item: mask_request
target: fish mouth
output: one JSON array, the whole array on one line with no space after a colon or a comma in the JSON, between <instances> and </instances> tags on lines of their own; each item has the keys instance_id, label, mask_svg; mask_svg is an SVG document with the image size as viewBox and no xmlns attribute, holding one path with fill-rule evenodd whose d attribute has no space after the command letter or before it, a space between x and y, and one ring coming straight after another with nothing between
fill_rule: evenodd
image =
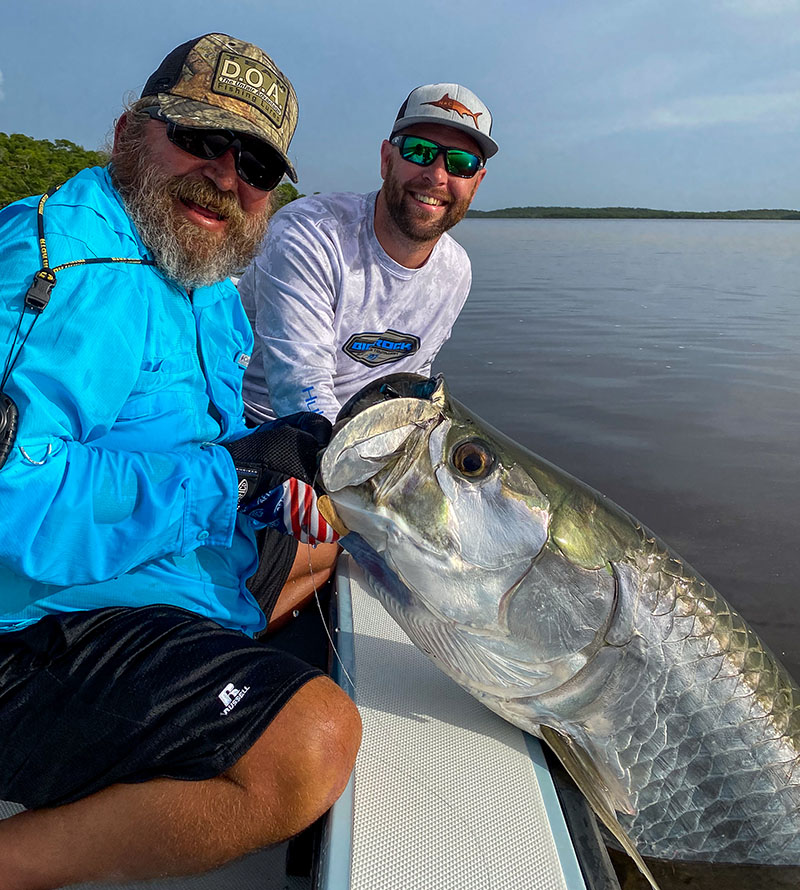
<instances>
[{"instance_id":1,"label":"fish mouth","mask_svg":"<svg viewBox=\"0 0 800 890\"><path fill-rule=\"evenodd\" d=\"M410 436L422 429L430 429L442 420L442 409L445 397L444 383L440 377L430 378L415 374L399 373L381 378L365 386L346 403L338 414L331 439L323 455L320 467L320 477L326 492L331 493L366 482L378 473L401 452Z\"/></svg>"},{"instance_id":2,"label":"fish mouth","mask_svg":"<svg viewBox=\"0 0 800 890\"><path fill-rule=\"evenodd\" d=\"M346 422L369 407L398 398L413 398L430 401L440 384L441 378L424 376L410 373L397 373L380 378L366 385L349 399L338 413L333 430L334 435L343 427Z\"/></svg>"}]
</instances>

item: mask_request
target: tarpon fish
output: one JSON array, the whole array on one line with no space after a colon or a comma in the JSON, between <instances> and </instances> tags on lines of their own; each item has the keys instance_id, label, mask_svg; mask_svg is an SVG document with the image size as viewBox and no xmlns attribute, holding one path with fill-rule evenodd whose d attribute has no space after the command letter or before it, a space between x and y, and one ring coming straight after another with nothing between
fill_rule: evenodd
<instances>
[{"instance_id":1,"label":"tarpon fish","mask_svg":"<svg viewBox=\"0 0 800 890\"><path fill-rule=\"evenodd\" d=\"M478 127L477 117L483 113L481 112L474 113L470 110L462 103L455 99L451 98L447 92L438 100L420 103L423 105L430 105L441 108L445 110L454 111L462 117L468 116L473 118L476 128Z\"/></svg>"},{"instance_id":2,"label":"tarpon fish","mask_svg":"<svg viewBox=\"0 0 800 890\"><path fill-rule=\"evenodd\" d=\"M365 568L374 592L412 640L442 670L500 716L545 741L553 749L600 818L656 886L641 858L781 865L800 865L800 689L752 630L706 581L639 522L599 493L488 426L450 395L443 380L396 373L367 386L343 408L321 463L322 482L348 534L342 542Z\"/></svg>"}]
</instances>

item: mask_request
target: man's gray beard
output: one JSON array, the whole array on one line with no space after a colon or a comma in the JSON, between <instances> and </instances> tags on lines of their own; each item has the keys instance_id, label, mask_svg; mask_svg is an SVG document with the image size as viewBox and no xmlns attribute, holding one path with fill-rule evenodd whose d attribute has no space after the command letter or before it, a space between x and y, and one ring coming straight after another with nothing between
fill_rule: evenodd
<instances>
[{"instance_id":1,"label":"man's gray beard","mask_svg":"<svg viewBox=\"0 0 800 890\"><path fill-rule=\"evenodd\" d=\"M115 152L111 169L112 178L123 199L127 211L154 260L167 277L190 289L217 283L244 270L257 253L266 231L269 211L256 214L244 212L231 192L222 192L205 177L193 178L169 176L151 162L144 139L133 133L133 140L124 140L120 151ZM224 234L206 231L174 211L174 201L184 198L218 211L228 219Z\"/></svg>"},{"instance_id":2,"label":"man's gray beard","mask_svg":"<svg viewBox=\"0 0 800 890\"><path fill-rule=\"evenodd\" d=\"M437 220L424 219L416 214L406 201L406 193L394 174L394 159L390 158L382 189L389 215L401 233L410 240L419 243L426 243L437 239L463 219L470 205L474 189L468 198L448 204L441 218Z\"/></svg>"}]
</instances>

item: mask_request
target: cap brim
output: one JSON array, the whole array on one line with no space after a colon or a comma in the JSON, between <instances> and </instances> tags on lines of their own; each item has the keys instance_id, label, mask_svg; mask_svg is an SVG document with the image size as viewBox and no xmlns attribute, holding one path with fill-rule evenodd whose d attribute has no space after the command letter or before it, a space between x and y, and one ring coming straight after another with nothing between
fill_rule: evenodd
<instances>
[{"instance_id":1,"label":"cap brim","mask_svg":"<svg viewBox=\"0 0 800 890\"><path fill-rule=\"evenodd\" d=\"M293 182L297 184L298 178L295 169L288 157L268 134L244 118L234 113L196 100L165 94L158 94L155 98L164 116L170 121L179 125L192 127L230 129L256 137L266 143L280 156L286 167L286 173Z\"/></svg>"},{"instance_id":2,"label":"cap brim","mask_svg":"<svg viewBox=\"0 0 800 890\"><path fill-rule=\"evenodd\" d=\"M465 133L477 143L486 159L490 158L498 152L499 146L491 137L477 130L474 126L461 123L456 120L451 120L427 115L411 116L395 121L392 129L391 136L417 124L429 124L456 129Z\"/></svg>"}]
</instances>

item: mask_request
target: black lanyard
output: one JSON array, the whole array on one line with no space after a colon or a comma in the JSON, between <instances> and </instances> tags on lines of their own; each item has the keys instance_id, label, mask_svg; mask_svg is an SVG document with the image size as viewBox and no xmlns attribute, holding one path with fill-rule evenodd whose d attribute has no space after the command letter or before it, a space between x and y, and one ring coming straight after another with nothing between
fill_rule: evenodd
<instances>
[{"instance_id":1,"label":"black lanyard","mask_svg":"<svg viewBox=\"0 0 800 890\"><path fill-rule=\"evenodd\" d=\"M108 257L104 258L85 258L50 267L47 250L44 229L44 207L47 201L61 186L60 185L43 194L38 204L37 214L38 241L42 265L33 277L33 281L25 295L24 304L0 381L0 468L2 467L13 445L18 421L18 409L14 402L4 391L7 381L23 347L34 325L49 302L52 291L56 283L56 273L71 267L103 263L121 263L145 265L155 265L154 261L149 259ZM34 316L19 346L15 351L26 310L32 310Z\"/></svg>"}]
</instances>

